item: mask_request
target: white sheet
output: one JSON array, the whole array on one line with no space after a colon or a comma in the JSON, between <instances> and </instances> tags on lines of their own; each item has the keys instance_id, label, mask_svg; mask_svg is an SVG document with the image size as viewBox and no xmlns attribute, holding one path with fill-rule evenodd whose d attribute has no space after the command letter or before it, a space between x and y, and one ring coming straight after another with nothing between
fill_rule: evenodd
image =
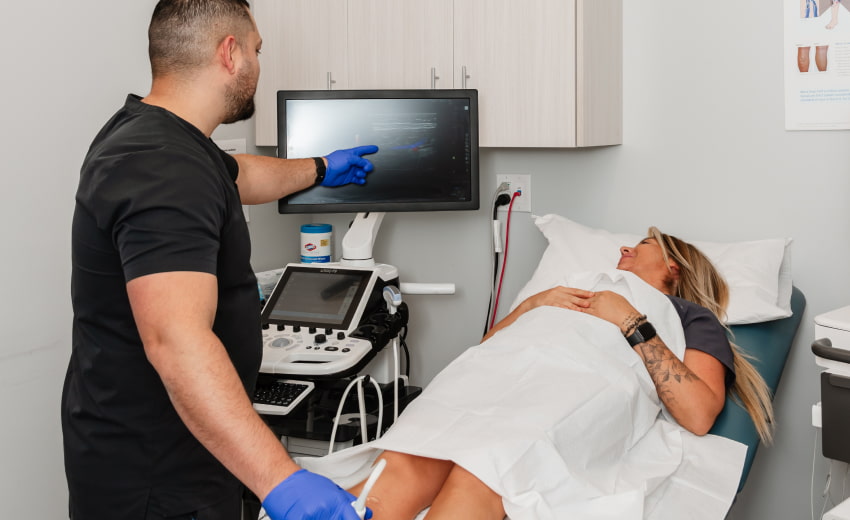
<instances>
[{"instance_id":1,"label":"white sheet","mask_svg":"<svg viewBox=\"0 0 850 520\"><path fill-rule=\"evenodd\" d=\"M319 459L300 459L305 468L327 475L346 488L368 476L370 462L384 449L452 460L469 470L502 496L506 511L511 520L581 519L723 519L736 491L746 447L733 441L715 436L696 437L662 416L662 407L642 361L628 346L616 326L585 314L545 306L528 313L482 345L470 348L441 372L409 407L382 439ZM562 284L598 290L611 289L621 293L650 318L663 341L681 358L685 346L680 321L668 299L630 273L612 271L604 273L575 275Z\"/></svg>"}]
</instances>

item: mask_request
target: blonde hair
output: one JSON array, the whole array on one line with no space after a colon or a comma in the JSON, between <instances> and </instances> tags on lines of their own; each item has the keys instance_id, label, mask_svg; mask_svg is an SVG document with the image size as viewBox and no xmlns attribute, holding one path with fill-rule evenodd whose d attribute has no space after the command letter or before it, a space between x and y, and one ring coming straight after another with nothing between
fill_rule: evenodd
<instances>
[{"instance_id":1,"label":"blonde hair","mask_svg":"<svg viewBox=\"0 0 850 520\"><path fill-rule=\"evenodd\" d=\"M664 260L668 266L672 260L679 268L679 277L669 281L670 293L709 309L721 323L725 322L729 298L729 289L726 282L707 257L694 246L673 236L662 233L655 227L651 227L648 232L648 236L656 240L661 247ZM774 418L771 393L766 383L750 361L751 357L731 341L736 379L729 392L746 410L752 419L758 433L763 442L772 443Z\"/></svg>"}]
</instances>

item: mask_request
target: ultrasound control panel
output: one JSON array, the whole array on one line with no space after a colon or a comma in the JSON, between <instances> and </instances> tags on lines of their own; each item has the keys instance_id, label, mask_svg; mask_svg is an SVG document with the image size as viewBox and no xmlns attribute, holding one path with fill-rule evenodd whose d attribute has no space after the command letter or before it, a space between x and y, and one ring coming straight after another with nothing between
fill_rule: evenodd
<instances>
[{"instance_id":1,"label":"ultrasound control panel","mask_svg":"<svg viewBox=\"0 0 850 520\"><path fill-rule=\"evenodd\" d=\"M391 338L384 334L380 321L374 317L385 313L381 292L387 282L382 280L377 269L366 267L344 267L334 264L288 264L284 269L262 312L263 334L263 355L260 373L314 378L346 376L365 366Z\"/></svg>"}]
</instances>

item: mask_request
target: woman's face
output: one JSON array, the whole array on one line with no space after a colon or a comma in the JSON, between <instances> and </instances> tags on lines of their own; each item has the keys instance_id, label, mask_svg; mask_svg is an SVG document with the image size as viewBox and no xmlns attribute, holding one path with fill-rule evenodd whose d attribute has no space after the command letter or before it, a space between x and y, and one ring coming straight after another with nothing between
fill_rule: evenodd
<instances>
[{"instance_id":1,"label":"woman's face","mask_svg":"<svg viewBox=\"0 0 850 520\"><path fill-rule=\"evenodd\" d=\"M670 293L670 281L678 272L678 266L671 260L669 266L664 260L661 247L654 238L646 238L633 247L624 246L620 248L621 256L616 269L632 272L651 285L665 293Z\"/></svg>"}]
</instances>

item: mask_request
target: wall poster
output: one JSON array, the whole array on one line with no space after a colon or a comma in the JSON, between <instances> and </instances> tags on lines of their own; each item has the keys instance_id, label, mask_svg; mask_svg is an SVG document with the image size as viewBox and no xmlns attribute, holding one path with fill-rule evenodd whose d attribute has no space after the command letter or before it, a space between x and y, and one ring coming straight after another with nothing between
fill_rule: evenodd
<instances>
[{"instance_id":1,"label":"wall poster","mask_svg":"<svg viewBox=\"0 0 850 520\"><path fill-rule=\"evenodd\" d=\"M785 72L786 130L850 129L850 0L785 0Z\"/></svg>"}]
</instances>

